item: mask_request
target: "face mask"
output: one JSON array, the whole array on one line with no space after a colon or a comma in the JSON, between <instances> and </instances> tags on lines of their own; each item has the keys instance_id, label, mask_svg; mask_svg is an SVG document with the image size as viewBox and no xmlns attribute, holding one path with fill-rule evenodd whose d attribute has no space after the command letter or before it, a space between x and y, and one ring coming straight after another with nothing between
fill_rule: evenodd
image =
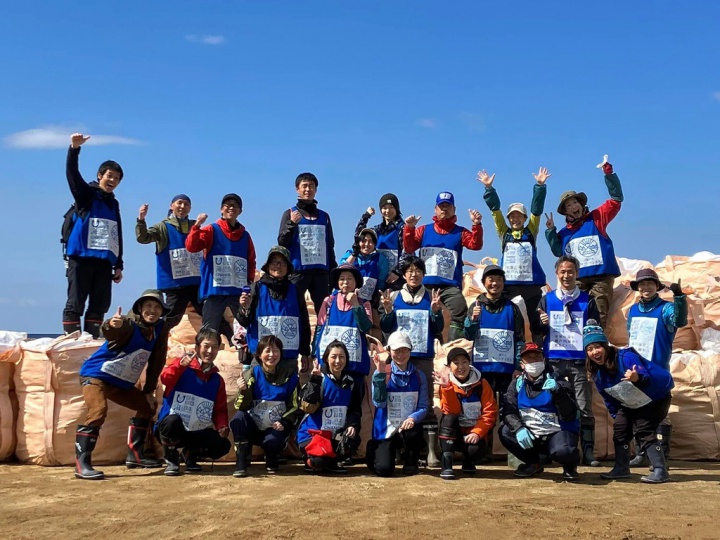
<instances>
[{"instance_id":1,"label":"face mask","mask_svg":"<svg viewBox=\"0 0 720 540\"><path fill-rule=\"evenodd\" d=\"M545 368L544 362L536 362L530 363L525 364L524 369L525 373L532 377L537 377L542 374Z\"/></svg>"}]
</instances>

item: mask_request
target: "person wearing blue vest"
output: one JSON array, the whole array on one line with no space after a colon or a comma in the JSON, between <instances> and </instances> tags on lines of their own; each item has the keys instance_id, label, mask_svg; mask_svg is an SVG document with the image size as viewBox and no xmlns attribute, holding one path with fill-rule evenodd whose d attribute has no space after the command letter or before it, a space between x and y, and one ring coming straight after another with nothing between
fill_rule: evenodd
<instances>
[{"instance_id":1,"label":"person wearing blue vest","mask_svg":"<svg viewBox=\"0 0 720 540\"><path fill-rule=\"evenodd\" d=\"M375 369L372 379L372 400L375 407L372 434L372 439L368 443L366 451L366 464L371 471L381 477L388 477L394 475L396 450L404 447L404 460L403 473L407 475L417 474L419 453L424 443L421 424L427 415L431 406L427 398L427 381L424 375L409 362L412 348L411 338L404 331L397 331L389 336L387 346L390 351L391 362L389 366L376 352L373 358Z\"/></svg>"},{"instance_id":2,"label":"person wearing blue vest","mask_svg":"<svg viewBox=\"0 0 720 540\"><path fill-rule=\"evenodd\" d=\"M505 272L505 289L511 298L520 295L524 299L529 319L537 318L537 306L542 296L542 288L546 283L546 276L540 264L537 254L537 239L547 191L546 182L551 175L546 168L541 167L537 174L533 174L536 182L533 188L533 195L530 210L530 218L528 224L528 213L524 204L517 202L510 205L505 217L502 213L500 199L494 187L495 173L490 177L485 170L478 172L478 180L485 185L484 199L492 213L495 227L501 242L502 256L500 264ZM542 335L533 335L533 341L540 345L542 341Z\"/></svg>"},{"instance_id":3,"label":"person wearing blue vest","mask_svg":"<svg viewBox=\"0 0 720 540\"><path fill-rule=\"evenodd\" d=\"M624 479L630 477L630 455L629 444L635 435L641 443L640 451L646 454L652 466L651 474L641 477L642 482L655 484L667 482L669 478L665 456L657 437L657 429L668 413L674 384L671 374L658 363L651 362L640 356L633 348L619 349L609 344L607 337L595 320L589 320L583 331L583 344L587 357L586 367L605 402L608 411L613 418L613 440L615 452L615 463L611 471L600 475L605 479Z\"/></svg>"},{"instance_id":4,"label":"person wearing blue vest","mask_svg":"<svg viewBox=\"0 0 720 540\"><path fill-rule=\"evenodd\" d=\"M109 400L137 412L129 421L127 468L141 467L145 468L162 467L162 462L145 455L145 446L157 406L154 395L158 378L166 360L168 329L162 317L168 312L161 293L156 290L147 290L134 302L130 317L123 317L121 308L103 324L101 329L106 342L84 362L79 371L80 381L87 412L85 421L76 428L76 478L96 480L104 478L104 474L93 469L91 459L100 430L106 419ZM145 381L142 391L135 386L144 370Z\"/></svg>"},{"instance_id":5,"label":"person wearing blue vest","mask_svg":"<svg viewBox=\"0 0 720 540\"><path fill-rule=\"evenodd\" d=\"M281 365L283 342L278 338L269 334L259 340L257 348L259 365L244 371L242 376L238 380L238 391L234 406L238 411L229 423L235 441L236 467L233 476L240 478L247 476L248 463L251 456L252 445L261 446L265 453L266 470L268 474L275 474L279 468L279 455L285 447L288 437L302 414L298 402L298 375L289 365Z\"/></svg>"},{"instance_id":6,"label":"person wearing blue vest","mask_svg":"<svg viewBox=\"0 0 720 540\"><path fill-rule=\"evenodd\" d=\"M563 466L562 478L567 481L579 480L577 469L580 459L578 447L578 433L579 429L578 412L572 385L549 370L539 346L529 342L522 351L522 374L510 383L504 398L505 403L502 413L503 425L499 433L500 440L510 453L523 461L514 474L519 477L530 477L543 472L542 456L548 456Z\"/></svg>"},{"instance_id":7,"label":"person wearing blue vest","mask_svg":"<svg viewBox=\"0 0 720 540\"><path fill-rule=\"evenodd\" d=\"M165 476L178 476L180 472L180 457L179 448L183 448L182 455L188 473L200 473L202 469L197 460L202 458L216 460L226 455L230 450L227 398L224 381L214 363L220 344L219 333L207 328L201 328L196 336L194 352L175 359L163 369L160 379L164 386L163 401L159 414L155 433L163 446L166 465Z\"/></svg>"},{"instance_id":8,"label":"person wearing blue vest","mask_svg":"<svg viewBox=\"0 0 720 540\"><path fill-rule=\"evenodd\" d=\"M440 192L436 198L435 213L432 226L427 225L417 226L421 216L412 215L406 218L403 236L403 249L409 253L420 250L418 254L425 264L426 272L423 284L431 288L439 288L442 302L451 313L451 321L447 339L451 341L462 337L464 320L467 312L467 303L461 292L463 261L463 249L480 250L483 245L482 215L476 210L469 210L472 227L472 231L457 225L457 220L454 196L451 192Z\"/></svg>"},{"instance_id":9,"label":"person wearing blue vest","mask_svg":"<svg viewBox=\"0 0 720 540\"><path fill-rule=\"evenodd\" d=\"M672 352L672 344L678 328L687 326L687 298L683 293L680 281L669 286L673 294L673 303L659 298L658 292L665 289L654 269L642 269L637 272L636 279L630 282L631 289L640 293L639 302L631 307L628 315L627 326L630 347L634 348L641 356L669 371ZM669 459L670 441L673 427L668 416L659 424L657 436L666 458ZM630 462L630 466L642 466L646 464L645 456L638 451L636 457ZM636 439L636 449L640 449L640 443Z\"/></svg>"},{"instance_id":10,"label":"person wearing blue vest","mask_svg":"<svg viewBox=\"0 0 720 540\"><path fill-rule=\"evenodd\" d=\"M66 215L63 227L63 240L66 262L66 274L68 281L67 299L63 313L63 331L67 334L81 330L81 318L85 311L84 330L97 339L100 335L100 327L112 301L112 283L120 283L123 276L123 254L122 225L120 211L114 192L123 178L123 170L116 161L105 161L99 166L96 182L86 183L79 171L79 155L82 145L91 137L76 133L71 136L71 144L67 154L66 173L68 183L74 199L74 205Z\"/></svg>"},{"instance_id":11,"label":"person wearing blue vest","mask_svg":"<svg viewBox=\"0 0 720 540\"><path fill-rule=\"evenodd\" d=\"M553 254L558 257L564 254L577 258L580 267L578 281L581 290L588 292L595 300L600 316L599 321L601 326L605 327L613 294L614 280L620 273L615 254L613 243L607 232L608 225L619 213L624 197L619 179L605 154L603 162L596 166L603 170L610 199L591 212L587 206L587 196L584 192L567 191L562 194L557 212L566 217L566 226L558 231L555 226L552 212L546 223L547 228L545 235Z\"/></svg>"},{"instance_id":12,"label":"person wearing blue vest","mask_svg":"<svg viewBox=\"0 0 720 540\"><path fill-rule=\"evenodd\" d=\"M377 250L388 259L389 272L387 278L387 286L396 291L403 285L402 274L398 269L399 264L405 253L403 249L403 233L405 224L401 212L398 197L392 193L388 193L380 197L378 205L379 211L382 217L382 223L372 227L376 234L377 240ZM375 213L375 209L369 206L356 225L355 233L356 237L366 228L369 220Z\"/></svg>"},{"instance_id":13,"label":"person wearing blue vest","mask_svg":"<svg viewBox=\"0 0 720 540\"><path fill-rule=\"evenodd\" d=\"M301 371L306 372L309 368L309 357L311 353L311 330L305 297L296 283L293 267L288 250L281 246L274 246L269 250L266 262L261 268L264 273L252 286L250 292L241 294L238 322L247 329L247 337L249 352L256 355L258 340L267 335L274 335L283 342L283 358L281 363L286 363L296 370L298 369L298 356L301 356Z\"/></svg>"},{"instance_id":14,"label":"person wearing blue vest","mask_svg":"<svg viewBox=\"0 0 720 540\"><path fill-rule=\"evenodd\" d=\"M300 395L300 408L305 414L297 433L298 446L304 455L306 472L328 472L338 474L347 473L347 469L339 464L350 458L359 445L362 413L362 392L345 370L348 359L348 352L344 343L336 339L330 343L323 354L322 368L317 360L308 382L302 389ZM321 451L314 451L313 439L318 443ZM326 449L330 452L331 456L321 450Z\"/></svg>"},{"instance_id":15,"label":"person wearing blue vest","mask_svg":"<svg viewBox=\"0 0 720 540\"><path fill-rule=\"evenodd\" d=\"M303 295L309 291L316 313L318 313L322 302L329 292L329 272L337 266L334 250L334 236L329 214L317 208L315 197L319 182L314 174L307 172L299 174L294 183L298 197L296 205L284 212L281 219L278 237L278 244L288 249L291 254L291 261L295 270L300 276L298 284Z\"/></svg>"},{"instance_id":16,"label":"person wearing blue vest","mask_svg":"<svg viewBox=\"0 0 720 540\"><path fill-rule=\"evenodd\" d=\"M583 453L582 458L583 464L591 466L600 466L594 455L594 430L595 422L592 410L592 387L585 368L585 355L582 344L582 332L589 319L598 319L598 310L594 299L586 292L580 290L577 284L579 264L575 257L561 256L557 261L555 266L558 288L548 292L539 302L535 332L544 335L543 352L553 368L562 377L568 377L574 386L576 398L581 412L581 436Z\"/></svg>"}]
</instances>

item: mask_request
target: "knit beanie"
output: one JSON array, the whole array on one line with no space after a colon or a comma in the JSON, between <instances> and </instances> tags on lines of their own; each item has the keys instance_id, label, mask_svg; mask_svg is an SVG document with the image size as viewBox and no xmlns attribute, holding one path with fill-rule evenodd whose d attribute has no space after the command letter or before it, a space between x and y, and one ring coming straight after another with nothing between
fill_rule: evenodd
<instances>
[{"instance_id":1,"label":"knit beanie","mask_svg":"<svg viewBox=\"0 0 720 540\"><path fill-rule=\"evenodd\" d=\"M599 325L595 319L589 319L583 329L583 349L587 349L588 346L593 343L602 343L607 344L609 343L608 339L603 330Z\"/></svg>"},{"instance_id":2,"label":"knit beanie","mask_svg":"<svg viewBox=\"0 0 720 540\"><path fill-rule=\"evenodd\" d=\"M378 204L378 208L381 209L383 205L387 204L391 204L395 209L398 214L401 214L400 206L399 205L399 201L396 195L392 193L387 193L381 197Z\"/></svg>"}]
</instances>

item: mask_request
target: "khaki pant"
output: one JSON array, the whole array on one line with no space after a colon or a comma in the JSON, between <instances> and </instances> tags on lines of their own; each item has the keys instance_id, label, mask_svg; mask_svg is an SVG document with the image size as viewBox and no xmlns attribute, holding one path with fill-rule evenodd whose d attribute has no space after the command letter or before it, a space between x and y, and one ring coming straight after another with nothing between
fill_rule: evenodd
<instances>
[{"instance_id":1,"label":"khaki pant","mask_svg":"<svg viewBox=\"0 0 720 540\"><path fill-rule=\"evenodd\" d=\"M615 277L606 275L600 275L598 276L587 277L578 279L578 287L583 291L587 292L595 301L599 312L600 318L599 324L605 330L610 306L613 296L614 283Z\"/></svg>"},{"instance_id":2,"label":"khaki pant","mask_svg":"<svg viewBox=\"0 0 720 540\"><path fill-rule=\"evenodd\" d=\"M150 404L146 394L137 388L122 389L95 378L80 378L83 391L83 395L88 411L84 425L100 428L104 423L107 415L108 405L107 401L110 400L124 407L136 411L135 416L139 418L150 419L154 416L155 410Z\"/></svg>"}]
</instances>

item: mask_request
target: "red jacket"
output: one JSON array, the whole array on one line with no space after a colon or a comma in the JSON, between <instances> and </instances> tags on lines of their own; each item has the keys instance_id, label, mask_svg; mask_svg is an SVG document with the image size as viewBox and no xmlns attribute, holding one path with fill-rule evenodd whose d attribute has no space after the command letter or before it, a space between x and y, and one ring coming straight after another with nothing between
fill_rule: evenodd
<instances>
[{"instance_id":1,"label":"red jacket","mask_svg":"<svg viewBox=\"0 0 720 540\"><path fill-rule=\"evenodd\" d=\"M585 221L592 219L600 232L603 236L608 237L606 228L609 224L617 215L621 208L621 201L613 199L609 199L597 208L585 214L577 220L569 220L566 217L566 228L572 231L580 228Z\"/></svg>"},{"instance_id":2,"label":"red jacket","mask_svg":"<svg viewBox=\"0 0 720 540\"><path fill-rule=\"evenodd\" d=\"M421 247L422 239L426 225L422 225L418 227L410 227L406 225L403 232L403 249L408 253L412 253ZM482 223L472 226L471 231L463 227L461 239L463 247L472 250L480 250L483 245L483 232ZM433 219L435 231L439 234L448 234L454 227L457 220L457 216L448 219L440 220L434 215Z\"/></svg>"},{"instance_id":3,"label":"red jacket","mask_svg":"<svg viewBox=\"0 0 720 540\"><path fill-rule=\"evenodd\" d=\"M233 241L237 241L241 239L245 233L248 235L248 255L247 259L248 265L248 282L252 282L255 278L256 266L256 253L252 239L243 225L239 223L236 229L231 229L227 221L223 219L219 219L214 223L219 226L227 238ZM208 251L212 247L214 234L212 225L207 225L201 228L193 224L186 239L185 246L188 251L192 253L203 251L206 256Z\"/></svg>"}]
</instances>

